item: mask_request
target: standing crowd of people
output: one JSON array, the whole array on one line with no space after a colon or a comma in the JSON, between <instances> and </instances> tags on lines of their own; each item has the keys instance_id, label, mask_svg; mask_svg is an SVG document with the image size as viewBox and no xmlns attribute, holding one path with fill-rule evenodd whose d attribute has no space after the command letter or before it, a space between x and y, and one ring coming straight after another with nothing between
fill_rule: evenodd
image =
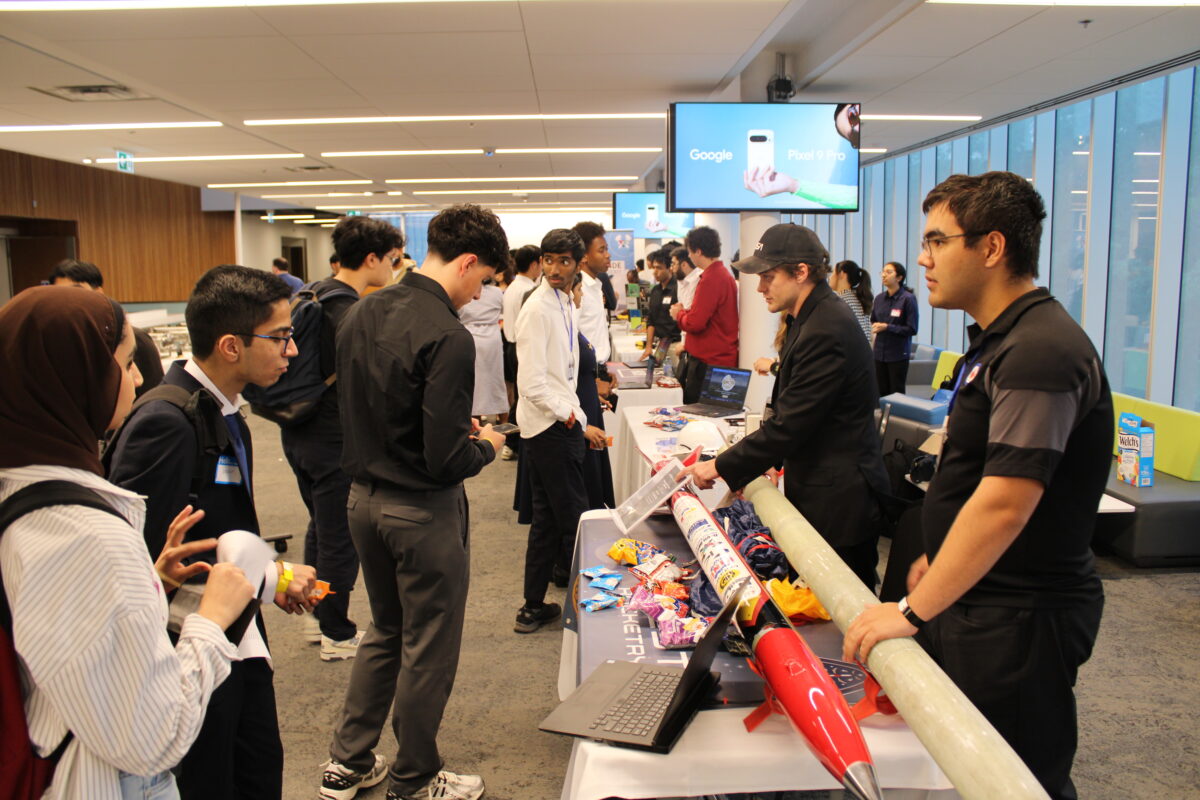
<instances>
[{"instance_id":1,"label":"standing crowd of people","mask_svg":"<svg viewBox=\"0 0 1200 800\"><path fill-rule=\"evenodd\" d=\"M347 216L332 231L337 273L305 287L287 281L287 268L214 267L195 283L185 313L192 351L148 385L139 364L147 356L121 305L103 294L98 270L81 262L60 266L49 285L23 291L0 309L0 370L12 377L0 386L0 558L6 656L19 680L29 752L21 772L28 795L55 798L280 798L283 754L263 606L309 615L322 660L354 660L318 792L325 800L343 800L386 780L388 800L476 799L485 791L481 777L445 770L436 738L457 671L470 575L470 504L463 484L497 458L518 458L513 504L528 532L517 633L531 634L563 613L546 597L550 584L566 585L579 516L614 502L602 411L616 400L604 366L612 357L608 320L617 307L604 228L592 221L549 231L538 245L511 250L498 216L476 205L445 208L428 225L428 254L419 268L406 268L402 233L383 220ZM879 640L915 635L1022 757L1053 797L1074 798L1069 772L1075 749L1074 681L1095 640L1104 599L1089 551L1093 513L1108 474L1113 412L1103 367L1087 336L1035 279L1044 207L1029 182L1009 173L950 177L928 195L921 257L931 305L971 314L971 347L956 369L947 437L922 513L923 554L910 568L907 597L864 610L845 633L845 657L864 659ZM889 490L874 419L880 392L902 391L918 319L903 264L887 263L875 298L867 272L851 261L834 262L813 230L785 223L766 230L752 255L731 265L743 276L756 276L766 307L738 308L737 283L716 231L703 226L646 256L647 356L664 342L679 353L684 402L696 401L709 367L737 366L739 314L778 313L782 319L771 399L759 430L684 473L704 489L720 478L736 491L760 475L783 473L783 491L869 589L877 585L878 536L889 525ZM310 517L302 564L276 558L259 535L251 435L238 405L244 392L257 410L280 424L283 448ZM361 568L371 621L360 631L347 606ZM391 760L374 751L389 713L398 748ZM518 426L506 435L484 418L493 416Z\"/></svg>"}]
</instances>

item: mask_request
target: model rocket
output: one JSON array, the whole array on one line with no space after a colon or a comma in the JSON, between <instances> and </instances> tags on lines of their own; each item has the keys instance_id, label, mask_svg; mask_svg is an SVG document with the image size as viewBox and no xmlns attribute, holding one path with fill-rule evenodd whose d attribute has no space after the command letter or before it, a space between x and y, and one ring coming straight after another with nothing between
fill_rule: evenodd
<instances>
[{"instance_id":1,"label":"model rocket","mask_svg":"<svg viewBox=\"0 0 1200 800\"><path fill-rule=\"evenodd\" d=\"M821 764L858 800L882 800L872 760L861 731L844 698L819 659L800 636L703 503L690 490L681 488L672 495L669 504L684 536L723 602L740 596L735 622L753 654L753 664L766 683L768 704L772 696Z\"/></svg>"}]
</instances>

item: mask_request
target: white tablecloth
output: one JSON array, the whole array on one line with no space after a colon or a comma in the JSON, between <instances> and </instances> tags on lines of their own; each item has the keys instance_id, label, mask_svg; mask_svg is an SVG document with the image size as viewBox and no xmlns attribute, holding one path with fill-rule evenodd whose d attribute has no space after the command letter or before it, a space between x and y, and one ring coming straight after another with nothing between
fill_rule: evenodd
<instances>
[{"instance_id":1,"label":"white tablecloth","mask_svg":"<svg viewBox=\"0 0 1200 800\"><path fill-rule=\"evenodd\" d=\"M615 500L619 504L649 479L652 465L664 455L669 455L677 449L676 442L681 432L670 432L648 426L643 423L652 416L650 412L659 405L676 406L682 402L680 392L674 401L652 405L634 405L628 396L619 404L616 422L612 429L614 441L610 457L612 468ZM698 495L711 507L716 507L729 489L724 481L718 480L712 489L699 491ZM729 426L720 419L709 420L724 434L729 434ZM669 390L679 393L679 389Z\"/></svg>"}]
</instances>

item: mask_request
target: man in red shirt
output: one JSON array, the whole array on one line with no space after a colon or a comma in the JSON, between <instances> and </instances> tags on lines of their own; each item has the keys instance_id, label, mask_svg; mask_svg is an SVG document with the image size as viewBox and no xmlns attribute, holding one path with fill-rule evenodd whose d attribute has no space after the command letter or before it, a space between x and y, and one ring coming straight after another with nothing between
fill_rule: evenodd
<instances>
[{"instance_id":1,"label":"man in red shirt","mask_svg":"<svg viewBox=\"0 0 1200 800\"><path fill-rule=\"evenodd\" d=\"M681 303L675 303L669 312L686 336L684 347L686 361L679 367L684 404L697 402L709 366L736 367L738 355L738 295L737 284L728 268L719 260L721 245L718 233L710 227L702 226L690 230L685 239L685 246L694 266L702 272L690 308L684 309Z\"/></svg>"}]
</instances>

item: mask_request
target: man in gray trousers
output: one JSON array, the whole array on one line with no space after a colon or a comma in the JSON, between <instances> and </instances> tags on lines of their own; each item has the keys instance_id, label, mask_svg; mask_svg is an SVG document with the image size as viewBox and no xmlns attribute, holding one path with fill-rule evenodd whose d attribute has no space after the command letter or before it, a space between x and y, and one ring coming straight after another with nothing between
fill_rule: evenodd
<instances>
[{"instance_id":1,"label":"man in gray trousers","mask_svg":"<svg viewBox=\"0 0 1200 800\"><path fill-rule=\"evenodd\" d=\"M475 353L472 335L459 322L456 311L479 294L482 282L508 261L508 241L496 215L474 205L460 205L443 210L428 225L428 255L420 269L407 273L399 284L369 295L347 312L337 336L337 382L344 439L342 467L353 480L348 501L349 527L360 558L373 620L362 640L322 778L320 798L346 800L389 777L387 800L476 800L485 790L480 777L444 771L435 739L457 669L469 576L468 504L462 483L492 461L505 440L489 426L477 430L471 420ZM398 753L390 765L374 751L391 702Z\"/></svg>"}]
</instances>

